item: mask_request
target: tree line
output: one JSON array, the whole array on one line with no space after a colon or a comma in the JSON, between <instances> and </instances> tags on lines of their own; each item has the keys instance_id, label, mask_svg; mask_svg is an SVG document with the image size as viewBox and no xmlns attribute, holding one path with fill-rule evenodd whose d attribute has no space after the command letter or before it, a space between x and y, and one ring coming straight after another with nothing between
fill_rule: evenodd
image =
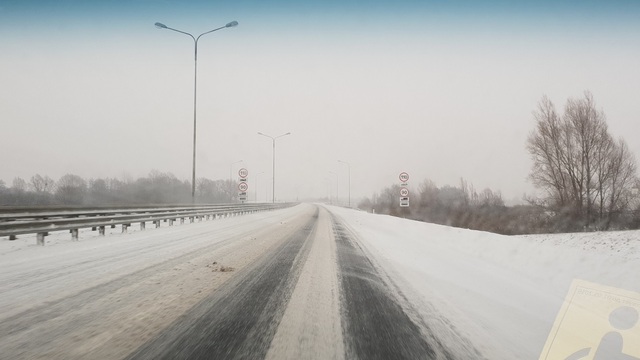
<instances>
[{"instance_id":1,"label":"tree line","mask_svg":"<svg viewBox=\"0 0 640 360\"><path fill-rule=\"evenodd\" d=\"M537 206L529 205L523 205L508 207L504 203L501 193L487 188L478 192L473 185L462 179L459 186L446 185L439 187L431 180L426 179L419 185L417 190L412 193L409 207L399 207L399 199L400 185L389 186L370 198L366 198L358 204L359 208L366 211L402 217L409 219L463 228L494 232L504 234L518 234L540 232L546 220L544 211Z\"/></svg>"},{"instance_id":2,"label":"tree line","mask_svg":"<svg viewBox=\"0 0 640 360\"><path fill-rule=\"evenodd\" d=\"M148 176L135 179L98 178L88 180L73 174L67 174L56 180L44 175L36 174L27 181L18 177L13 179L12 186L8 186L0 179L0 205L11 206L58 205L84 205L88 206L107 205L115 206L122 205L169 204L188 204L192 202L190 181L180 180L170 172L160 172L155 170L150 172ZM237 184L230 180L213 180L205 178L199 178L196 182L195 202L200 203L228 203L237 201Z\"/></svg>"},{"instance_id":3,"label":"tree line","mask_svg":"<svg viewBox=\"0 0 640 360\"><path fill-rule=\"evenodd\" d=\"M532 166L529 178L540 192L538 196L525 197L526 205L506 207L499 193L488 189L478 192L463 179L459 187L449 186L437 187L431 180L425 180L419 187L417 196L413 196L410 208L399 208L399 185L392 186L358 204L362 209L446 225L510 234L606 230L613 229L640 229L640 182L638 178L636 160L623 138L616 139L609 133L604 112L596 108L592 94L587 91L582 98L567 100L562 115L557 112L554 104L546 97L542 98L533 114L535 125L526 142L526 148L532 159Z\"/></svg>"}]
</instances>

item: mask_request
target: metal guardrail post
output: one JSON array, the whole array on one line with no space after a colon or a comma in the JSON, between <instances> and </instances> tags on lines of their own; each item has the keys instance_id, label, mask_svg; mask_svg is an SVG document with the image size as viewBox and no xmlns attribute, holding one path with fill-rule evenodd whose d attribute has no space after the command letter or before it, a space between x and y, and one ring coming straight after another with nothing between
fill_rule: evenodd
<instances>
[{"instance_id":1,"label":"metal guardrail post","mask_svg":"<svg viewBox=\"0 0 640 360\"><path fill-rule=\"evenodd\" d=\"M37 245L44 246L45 244L45 237L46 233L38 233L37 236Z\"/></svg>"}]
</instances>

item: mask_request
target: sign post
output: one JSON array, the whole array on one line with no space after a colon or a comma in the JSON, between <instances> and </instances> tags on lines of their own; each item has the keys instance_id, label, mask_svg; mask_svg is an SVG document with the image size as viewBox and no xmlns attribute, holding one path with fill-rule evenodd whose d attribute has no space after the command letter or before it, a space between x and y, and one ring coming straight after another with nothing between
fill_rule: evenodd
<instances>
[{"instance_id":1,"label":"sign post","mask_svg":"<svg viewBox=\"0 0 640 360\"><path fill-rule=\"evenodd\" d=\"M405 187L408 185L409 175L408 173L404 172L403 172L399 174L399 179L401 183L400 194L400 207L409 207L409 190Z\"/></svg>"},{"instance_id":2,"label":"sign post","mask_svg":"<svg viewBox=\"0 0 640 360\"><path fill-rule=\"evenodd\" d=\"M248 171L246 168L242 168L238 171L239 179L238 189L239 191L238 196L239 202L243 203L247 201L247 197L248 183L247 184Z\"/></svg>"}]
</instances>

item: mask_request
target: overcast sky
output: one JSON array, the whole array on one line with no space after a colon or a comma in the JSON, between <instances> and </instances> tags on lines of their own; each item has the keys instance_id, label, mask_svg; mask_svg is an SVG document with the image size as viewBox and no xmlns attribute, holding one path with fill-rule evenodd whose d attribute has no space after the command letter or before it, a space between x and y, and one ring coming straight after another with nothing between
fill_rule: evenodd
<instances>
[{"instance_id":1,"label":"overcast sky","mask_svg":"<svg viewBox=\"0 0 640 360\"><path fill-rule=\"evenodd\" d=\"M251 190L255 189L255 175L264 172L258 179L258 196L264 199L271 172L271 140L256 134L262 132L274 136L289 132L293 134L277 140L276 196L281 200L327 195L329 180L335 192L335 177L330 171L338 173L340 197L347 196L347 167L337 159L351 163L352 197L366 196L398 182L398 172L407 171L414 189L426 177L441 185L457 185L462 176L479 190L487 187L501 191L506 200L534 191L527 178L531 164L524 143L534 125L531 113L542 96L547 94L561 111L566 99L591 91L598 105L606 114L611 134L624 137L637 157L640 151L640 1L190 1L164 0L60 1L0 0L0 178L10 185L14 177L28 178L37 173L57 179L68 172L87 178L145 176L152 170L174 173L180 179L191 180L193 121L193 41L185 35L153 27L156 22L197 35L236 19L240 26L204 35L199 41L197 177L228 178L231 164L242 159L245 163L233 165L234 174L241 165L249 169Z\"/></svg>"}]
</instances>

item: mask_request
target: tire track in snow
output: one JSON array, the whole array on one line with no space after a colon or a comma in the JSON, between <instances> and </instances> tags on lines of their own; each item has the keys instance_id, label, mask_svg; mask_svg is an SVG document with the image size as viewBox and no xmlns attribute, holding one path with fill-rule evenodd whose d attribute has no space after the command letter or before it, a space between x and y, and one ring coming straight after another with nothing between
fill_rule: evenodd
<instances>
[{"instance_id":1,"label":"tire track in snow","mask_svg":"<svg viewBox=\"0 0 640 360\"><path fill-rule=\"evenodd\" d=\"M228 283L223 288L207 297L158 336L130 355L127 359L208 359L265 358L299 276L300 271L308 256L317 225L319 211L316 206L310 219L290 237L271 253L267 254Z\"/></svg>"},{"instance_id":2,"label":"tire track in snow","mask_svg":"<svg viewBox=\"0 0 640 360\"><path fill-rule=\"evenodd\" d=\"M450 355L438 344L431 343L422 335L420 327L412 321L395 298L392 291L382 279L371 261L357 243L354 237L336 217L332 215L337 252L339 275L342 286L341 290L343 335L346 359L451 359Z\"/></svg>"},{"instance_id":3,"label":"tire track in snow","mask_svg":"<svg viewBox=\"0 0 640 360\"><path fill-rule=\"evenodd\" d=\"M198 254L209 252L222 248L237 241L241 237L233 237L208 246L187 252L164 262L155 264L95 286L84 289L77 293L58 299L2 319L0 323L0 332L4 340L10 336L31 331L35 325L52 321L63 316L68 313L70 309L78 309L86 306L117 290L139 283L164 269L172 268L194 257ZM60 327L68 326L66 323L58 326L50 326L45 332L40 332L38 338L29 340L29 346L36 347L51 341L61 331ZM94 320L95 314L90 313L74 318L73 327L82 327ZM132 258L138 254L134 253L127 256Z\"/></svg>"}]
</instances>

